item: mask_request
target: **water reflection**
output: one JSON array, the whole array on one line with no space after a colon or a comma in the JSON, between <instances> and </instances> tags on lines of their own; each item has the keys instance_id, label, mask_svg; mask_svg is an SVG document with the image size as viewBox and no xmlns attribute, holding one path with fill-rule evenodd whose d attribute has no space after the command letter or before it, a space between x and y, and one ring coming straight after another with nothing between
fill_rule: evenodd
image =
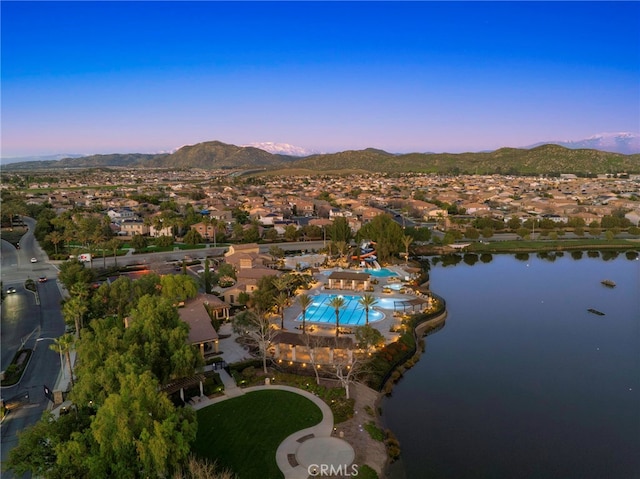
<instances>
[{"instance_id":1,"label":"water reflection","mask_svg":"<svg viewBox=\"0 0 640 479\"><path fill-rule=\"evenodd\" d=\"M515 258L520 261L529 261L529 254L527 253L517 253L516 255L515 253Z\"/></svg>"},{"instance_id":2,"label":"water reflection","mask_svg":"<svg viewBox=\"0 0 640 479\"><path fill-rule=\"evenodd\" d=\"M483 253L479 255L475 253L466 253L463 255L455 253L451 253L443 255L430 257L421 257L420 262L421 266L428 265L427 268L431 265L435 266L439 265L443 267L455 266L463 262L467 265L473 266L480 262L484 264L491 263L493 259L493 255L489 253ZM585 254L587 258L599 258L604 261L611 261L616 259L621 256L621 251L615 250L604 250L600 251L596 250L582 251L575 251L567 252L573 260L585 259ZM565 256L565 252L561 251L542 251L535 253L535 257L544 261L553 262ZM531 253L522 252L511 255L505 253L500 256L510 256L521 262L528 262L531 258ZM640 258L640 254L636 251L626 251L623 256L628 260L636 260Z\"/></svg>"},{"instance_id":3,"label":"water reflection","mask_svg":"<svg viewBox=\"0 0 640 479\"><path fill-rule=\"evenodd\" d=\"M477 263L479 258L477 254L469 253L465 254L463 260L467 265L472 266Z\"/></svg>"},{"instance_id":4,"label":"water reflection","mask_svg":"<svg viewBox=\"0 0 640 479\"><path fill-rule=\"evenodd\" d=\"M447 300L448 316L446 330L427 339L425 354L382 403L384 425L392 430L402 445L402 461L391 469L392 477L477 479L481 478L504 479L541 477L547 479L590 479L640 477L639 393L640 389L639 332L640 322L640 262L637 254L620 254L615 260L604 260L600 251L594 260L585 255L570 254L550 260L530 253L529 262L511 255L495 255L491 264L484 267L479 261L470 269L463 255L458 268L433 268L430 286ZM605 320L586 311L591 306L606 312ZM605 278L616 281L616 288L602 288L601 281Z\"/></svg>"}]
</instances>

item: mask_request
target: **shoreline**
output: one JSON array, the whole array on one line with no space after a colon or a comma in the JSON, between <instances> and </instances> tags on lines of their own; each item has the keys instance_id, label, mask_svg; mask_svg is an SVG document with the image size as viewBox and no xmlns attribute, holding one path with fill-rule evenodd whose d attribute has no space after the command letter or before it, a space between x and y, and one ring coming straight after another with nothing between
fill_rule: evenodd
<instances>
[{"instance_id":1,"label":"shoreline","mask_svg":"<svg viewBox=\"0 0 640 479\"><path fill-rule=\"evenodd\" d=\"M380 430L394 432L385 426L382 418L381 403L385 396L391 396L384 391L387 384L394 384L398 381L389 377L379 392L363 384L359 383L354 384L353 396L356 401L354 408L354 417L342 424L344 432L344 438L353 446L356 453L354 463L366 464L374 468L381 479L389 477L389 470L392 464L402 460L402 456L396 461L391 461L385 442L374 440L362 426L367 422L372 421ZM414 333L416 340L416 353L402 364L398 364L392 371L396 371L405 368L405 364L413 359L419 360L424 352L424 345L420 344L424 337L428 335L430 331L435 331L443 326L448 315L446 307L443 312L437 316L421 323L414 328ZM373 416L366 412L367 405L374 412Z\"/></svg>"},{"instance_id":2,"label":"shoreline","mask_svg":"<svg viewBox=\"0 0 640 479\"><path fill-rule=\"evenodd\" d=\"M614 241L582 239L584 240L542 240L530 241L526 240L508 241L497 241L485 243L477 242L462 250L445 245L439 246L428 245L416 247L413 252L418 256L436 256L448 254L487 253L505 254L526 253L549 252L572 251L611 250L629 251L640 250L640 239L630 239Z\"/></svg>"}]
</instances>

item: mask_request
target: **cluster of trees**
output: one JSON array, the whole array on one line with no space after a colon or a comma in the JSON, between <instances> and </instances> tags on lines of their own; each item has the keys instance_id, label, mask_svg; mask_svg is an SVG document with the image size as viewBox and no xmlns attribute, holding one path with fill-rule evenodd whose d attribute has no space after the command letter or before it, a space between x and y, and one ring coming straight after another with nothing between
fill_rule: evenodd
<instances>
[{"instance_id":1,"label":"cluster of trees","mask_svg":"<svg viewBox=\"0 0 640 479\"><path fill-rule=\"evenodd\" d=\"M79 477L117 477L121 478L170 477L185 466L198 428L194 411L189 408L177 408L160 388L174 379L192 375L202 362L198 351L188 343L188 326L180 320L175 303L197 294L197 286L192 278L181 275L159 277L153 273L134 281L123 276L111 284L105 283L95 290L90 288L91 272L75 262L68 262L61 266L61 279L72 293L62 307L66 322L77 325L75 345L78 358L75 369L75 384L69 395L76 408L71 413L55 421L48 413L33 427L19 435L19 444L11 452L7 466L19 475L27 471L48 478Z\"/></svg>"}]
</instances>

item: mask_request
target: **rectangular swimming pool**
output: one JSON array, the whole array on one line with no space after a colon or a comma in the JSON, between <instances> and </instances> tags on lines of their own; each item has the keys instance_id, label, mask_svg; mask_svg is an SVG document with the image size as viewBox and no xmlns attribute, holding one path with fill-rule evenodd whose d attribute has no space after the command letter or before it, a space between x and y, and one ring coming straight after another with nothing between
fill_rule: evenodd
<instances>
[{"instance_id":1,"label":"rectangular swimming pool","mask_svg":"<svg viewBox=\"0 0 640 479\"><path fill-rule=\"evenodd\" d=\"M338 296L342 297L345 301L345 305L339 312L339 325L362 326L366 324L366 315L365 311L358 301L362 296L340 295L319 294L313 297L313 302L306 310L305 320L309 322L335 324L335 309L328 304L332 299ZM371 309L369 311L369 323L378 321L384 318L384 313ZM297 317L297 321L302 321L302 313Z\"/></svg>"}]
</instances>

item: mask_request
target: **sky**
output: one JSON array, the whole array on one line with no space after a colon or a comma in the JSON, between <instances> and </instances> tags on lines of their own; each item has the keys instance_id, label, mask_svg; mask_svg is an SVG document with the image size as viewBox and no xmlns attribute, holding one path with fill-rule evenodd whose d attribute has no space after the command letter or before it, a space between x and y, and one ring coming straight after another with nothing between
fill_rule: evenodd
<instances>
[{"instance_id":1,"label":"sky","mask_svg":"<svg viewBox=\"0 0 640 479\"><path fill-rule=\"evenodd\" d=\"M102 2L1 2L1 154L3 158L62 153L79 154L171 151L183 145L215 140L238 145L260 142L288 143L323 153L371 147L393 152L454 152L492 150L504 146L523 146L549 140L579 140L601 132L640 132L640 2Z\"/></svg>"}]
</instances>

